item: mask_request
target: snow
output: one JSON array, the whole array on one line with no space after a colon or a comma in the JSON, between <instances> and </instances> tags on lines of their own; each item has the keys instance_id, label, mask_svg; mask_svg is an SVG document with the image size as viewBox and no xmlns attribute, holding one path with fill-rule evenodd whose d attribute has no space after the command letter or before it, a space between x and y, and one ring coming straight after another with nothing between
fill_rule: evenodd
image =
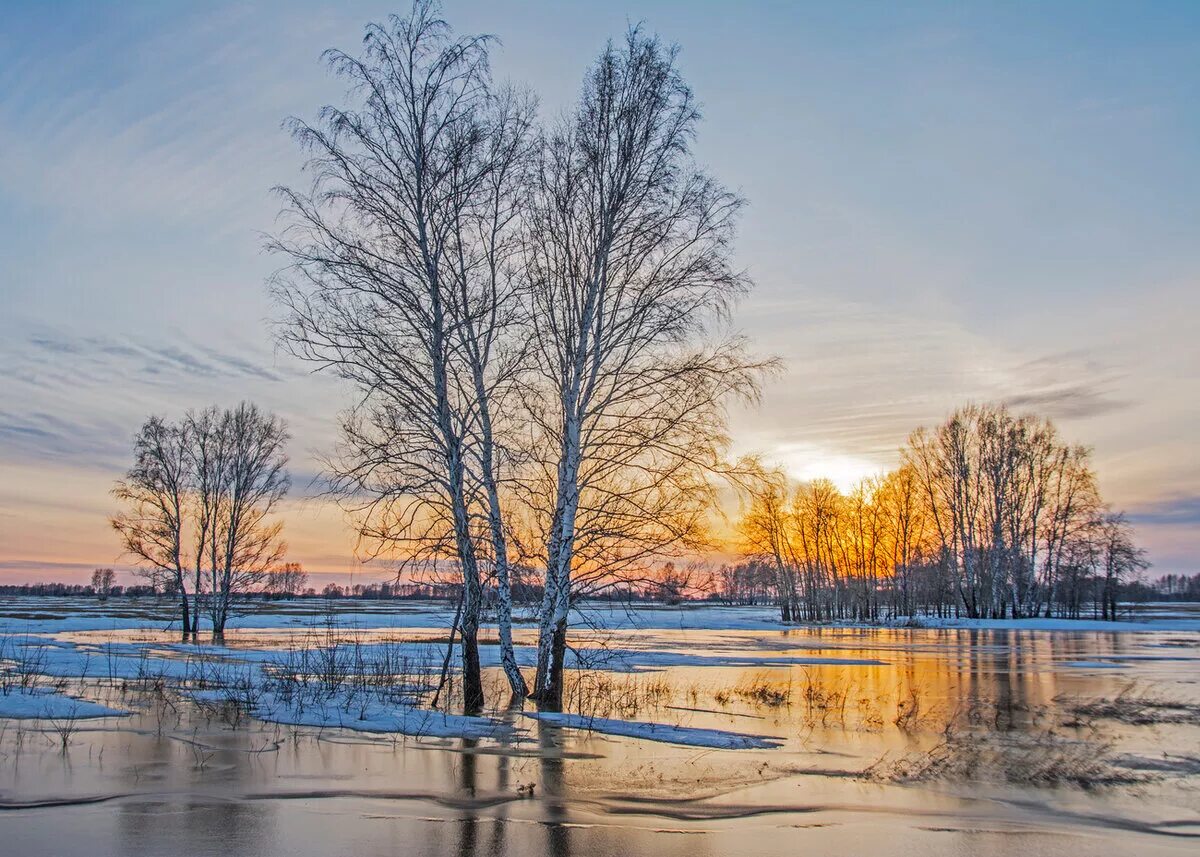
<instances>
[{"instance_id":1,"label":"snow","mask_svg":"<svg viewBox=\"0 0 1200 857\"><path fill-rule=\"evenodd\" d=\"M320 705L302 704L295 698L288 700L270 692L261 694L253 708L253 715L262 720L284 724L328 728L339 728L372 733L395 733L419 737L486 739L506 739L514 736L511 726L489 718L458 715L414 707L389 705L373 699L362 701L334 698Z\"/></svg>"},{"instance_id":2,"label":"snow","mask_svg":"<svg viewBox=\"0 0 1200 857\"><path fill-rule=\"evenodd\" d=\"M129 713L88 701L75 698L56 692L48 688L35 688L31 689L12 689L8 694L0 694L0 718L25 719L55 719L74 718L78 719L114 716L123 716Z\"/></svg>"},{"instance_id":3,"label":"snow","mask_svg":"<svg viewBox=\"0 0 1200 857\"><path fill-rule=\"evenodd\" d=\"M1040 618L998 619L941 618L925 616L899 618L888 624L894 627L911 627L916 628L1064 632L1119 632L1200 631L1200 619L1172 618L1155 619L1148 621L1115 621L1076 619L1044 619Z\"/></svg>"},{"instance_id":4,"label":"snow","mask_svg":"<svg viewBox=\"0 0 1200 857\"><path fill-rule=\"evenodd\" d=\"M30 659L37 662L39 674L63 678L141 679L150 677L179 682L209 677L227 682L232 678L257 679L263 666L283 658L286 653L280 650L231 647L188 643L77 643L28 635L9 644L27 651ZM828 665L881 666L887 662L872 658L822 656L802 657L739 654L700 654L670 650L584 647L567 652L567 666L628 673L672 667L767 667ZM440 663L445 646L421 642L401 642L359 643L356 647L364 660L371 660L378 649L386 646L398 657L406 658L413 669ZM515 647L518 663L528 668L536 664L536 648L530 644ZM499 666L499 646L481 646L480 656L483 667Z\"/></svg>"},{"instance_id":5,"label":"snow","mask_svg":"<svg viewBox=\"0 0 1200 857\"><path fill-rule=\"evenodd\" d=\"M85 644L31 637L12 643L16 648L23 649L39 675L63 678L123 679L160 678L176 681L202 678L220 671L226 679L240 669L245 673L257 669L259 664L277 654L260 650L232 650L219 647L198 646L189 648L158 644L121 643Z\"/></svg>"},{"instance_id":6,"label":"snow","mask_svg":"<svg viewBox=\"0 0 1200 857\"><path fill-rule=\"evenodd\" d=\"M298 647L320 646L327 625L344 638L358 631L446 630L453 617L447 604L426 602L293 601L247 605L248 612L238 618L230 646L175 642L71 640L68 632L87 630L131 631L167 628L171 605L152 602L101 605L81 599L0 599L0 651L22 669L41 676L94 680L161 679L202 703L221 703L237 691L202 688L244 688L247 711L259 719L291 725L442 738L523 740L527 733L501 718L459 716L417 708L418 694L398 685L377 695L337 693L325 700L284 698L267 690L271 663L288 660L287 637ZM804 666L890 667L890 662L839 648L862 648L867 637L878 655L916 645L955 646L965 643L957 631L1022 631L1057 634L1200 631L1200 613L1159 611L1129 621L1040 619L1002 620L915 618L913 631L875 642L870 626L851 624L823 626L806 635L803 626L781 625L773 608L691 604L669 607L592 602L581 605L571 621L581 632L567 655L568 667L630 673L682 667L739 669ZM567 714L527 713L531 717L566 728L695 747L757 749L778 746L777 739L722 730ZM0 697L0 718L108 717L127 713L46 689L18 690ZM365 632L360 642L342 645L365 661L400 659L410 680L438 671L446 643L385 641ZM1128 669L1146 661L1200 661L1200 653L1114 654L1103 640L1096 651L1071 643L1054 669L1104 671ZM520 665L534 666L533 628L527 621L517 624L524 645L515 648ZM484 667L499 666L500 647L484 644L479 651ZM1133 648L1169 644L1144 637ZM1188 646L1194 638L1169 638L1171 646ZM264 635L236 635L241 629L269 631ZM811 649L811 656L793 656L796 649ZM614 634L590 633L589 629L609 629Z\"/></svg>"},{"instance_id":7,"label":"snow","mask_svg":"<svg viewBox=\"0 0 1200 857\"><path fill-rule=\"evenodd\" d=\"M768 749L782 746L780 741L767 737L722 730L690 727L641 721L633 721L593 717L574 714L543 712L525 712L525 716L562 727L646 740L689 746L719 749Z\"/></svg>"},{"instance_id":8,"label":"snow","mask_svg":"<svg viewBox=\"0 0 1200 857\"><path fill-rule=\"evenodd\" d=\"M886 665L886 661L871 658L813 657L779 657L726 654L718 655L703 655L669 651L654 651L619 649L583 649L569 662L574 663L581 660L589 666L615 672L634 672L646 669L683 666L716 667L757 667L829 665L878 666ZM525 661L518 648L518 661Z\"/></svg>"},{"instance_id":9,"label":"snow","mask_svg":"<svg viewBox=\"0 0 1200 857\"><path fill-rule=\"evenodd\" d=\"M340 628L385 629L446 629L452 624L453 606L442 602L402 601L374 601L302 599L290 601L256 602L240 605L242 612L231 618L230 629L279 630L320 629L333 613ZM127 629L164 630L179 627L173 623L173 605L148 599L103 604L87 599L15 597L0 599L0 633L46 634ZM572 608L571 626L624 630L719 630L742 631L785 630L792 626L783 624L772 606L731 606L707 603L687 603L674 606L585 601ZM900 617L886 624L897 628L912 623L912 627L1070 632L1099 631L1111 632L1200 631L1200 614L1184 610L1188 605L1153 605L1136 620L1000 619L941 618L928 616ZM533 617L518 609L513 630L534 628ZM849 622L825 627L871 627ZM495 623L484 622L484 628L495 628Z\"/></svg>"}]
</instances>

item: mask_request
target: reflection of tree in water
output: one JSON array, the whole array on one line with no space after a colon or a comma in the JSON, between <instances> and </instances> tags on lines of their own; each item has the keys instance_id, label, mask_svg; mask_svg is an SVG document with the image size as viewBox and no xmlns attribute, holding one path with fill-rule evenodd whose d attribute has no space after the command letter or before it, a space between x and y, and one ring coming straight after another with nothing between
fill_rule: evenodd
<instances>
[{"instance_id":1,"label":"reflection of tree in water","mask_svg":"<svg viewBox=\"0 0 1200 857\"><path fill-rule=\"evenodd\" d=\"M566 788L562 755L563 735L560 727L547 721L539 720L536 725L541 753L541 781L546 809L547 848L546 853L552 857L568 857L571 851L570 830L566 823L567 813L565 801Z\"/></svg>"},{"instance_id":2,"label":"reflection of tree in water","mask_svg":"<svg viewBox=\"0 0 1200 857\"><path fill-rule=\"evenodd\" d=\"M464 798L474 798L476 794L478 774L476 757L474 750L478 745L478 740L462 739L463 752L461 756L459 768L460 772L459 782L460 792ZM474 857L477 853L479 820L477 815L478 809L470 805L462 811L458 825L459 833L459 843L458 854L462 857Z\"/></svg>"},{"instance_id":3,"label":"reflection of tree in water","mask_svg":"<svg viewBox=\"0 0 1200 857\"><path fill-rule=\"evenodd\" d=\"M152 802L121 802L117 817L121 843L120 854L161 854L182 853L198 853L229 854L252 853L268 847L276 837L275 810L269 802L212 799L208 800L192 798L164 805L162 798L151 798Z\"/></svg>"},{"instance_id":4,"label":"reflection of tree in water","mask_svg":"<svg viewBox=\"0 0 1200 857\"><path fill-rule=\"evenodd\" d=\"M189 738L197 743L193 746L161 735L153 740L131 742L122 749L122 762L116 776L122 791L150 793L145 801L128 800L118 803L115 826L122 843L117 853L136 854L208 853L240 854L264 849L277 836L275 807L268 801L247 802L225 798L240 791L247 773L246 762L251 739L244 733L223 733L224 741L234 737L235 745L223 747L208 746L203 733ZM192 792L172 800L162 794L173 791Z\"/></svg>"},{"instance_id":5,"label":"reflection of tree in water","mask_svg":"<svg viewBox=\"0 0 1200 857\"><path fill-rule=\"evenodd\" d=\"M1020 785L1070 784L1085 787L1138 783L1139 775L1126 769L1112 753L1114 738L1095 723L1064 707L1058 675L1042 666L1073 655L1071 641L1009 632L970 630L952 636L958 658L957 669L949 662L934 675L913 668L905 672L913 698L942 696L950 702L942 709L927 705L913 732L933 741L902 755L885 754L862 773L869 779L893 782L1004 782Z\"/></svg>"},{"instance_id":6,"label":"reflection of tree in water","mask_svg":"<svg viewBox=\"0 0 1200 857\"><path fill-rule=\"evenodd\" d=\"M502 801L490 809L491 819L480 817L481 807L469 803L461 812L458 824L458 854L462 857L497 857L508 853L508 805ZM460 796L468 802L477 797L480 786L480 759L477 750L481 743L475 739L462 739L457 781ZM502 796L512 794L512 759L506 752L486 756L484 761L495 759L496 793ZM509 725L520 715L517 708L495 713L498 719ZM507 740L500 741L507 747Z\"/></svg>"},{"instance_id":7,"label":"reflection of tree in water","mask_svg":"<svg viewBox=\"0 0 1200 857\"><path fill-rule=\"evenodd\" d=\"M1130 767L1119 741L1135 716L1192 724L1195 714L1182 702L1169 707L1148 690L1114 699L1099 680L1053 666L1137 649L1124 638L1062 636L976 629L900 630L821 632L811 636L848 663L804 664L722 671L707 685L697 683L701 671L681 670L648 678L606 677L613 692L642 701L650 684L667 684L656 713L680 698L700 712L722 697L720 711L777 720L816 749L841 745L862 750L837 766L841 774L880 782L1030 785L1123 786L1157 778L1156 769ZM635 816L654 817L656 805L689 800L748 782L744 755L709 753L682 766L676 750L596 736L544 721L529 721L520 709L490 714L518 728L538 745L498 746L489 741L462 740L458 751L417 752L403 743L392 747L403 771L386 771L381 789L431 789L441 821L405 817L370 822L400 837L419 835L411 847L427 854L487 855L632 853L679 854L698 857L706 838L661 834L639 825L583 825L610 803ZM283 838L326 833L306 800L284 807L251 786L264 773L260 767L285 754L259 755L264 733L242 727L197 733L191 729L203 719L182 704L180 717L157 718L153 709L128 720L135 733L115 732L99 771L114 791L155 796L122 800L109 817L117 853L168 853L181 842L202 851L241 853ZM386 749L384 742L316 741L290 745L301 771L346 775L349 790L381 788L376 776L355 777ZM707 828L701 799L689 824ZM87 769L66 775L81 790ZM607 685L591 680L579 687L604 692ZM157 740L152 732L160 721L167 729ZM52 823L44 835L62 837Z\"/></svg>"}]
</instances>

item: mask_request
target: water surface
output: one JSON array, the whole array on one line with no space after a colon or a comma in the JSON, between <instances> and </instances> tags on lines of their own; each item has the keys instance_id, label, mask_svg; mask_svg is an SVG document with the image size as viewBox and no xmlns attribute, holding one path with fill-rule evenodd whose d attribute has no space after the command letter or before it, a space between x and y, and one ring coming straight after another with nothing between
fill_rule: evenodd
<instances>
[{"instance_id":1,"label":"water surface","mask_svg":"<svg viewBox=\"0 0 1200 857\"><path fill-rule=\"evenodd\" d=\"M74 855L232 854L259 855L357 854L763 855L808 851L889 854L1192 854L1200 843L1200 635L1191 632L1083 633L931 629L777 629L763 610L761 625L739 613L734 628L673 627L659 616L637 628L636 614L618 629L577 632L571 642L580 652L567 699L567 711L589 718L668 724L762 737L777 747L747 750L675 745L558 726L507 706L500 671L489 669L489 715L512 728L497 740L418 737L278 724L193 700L182 682L94 673L58 680L67 692L132 714L73 723L64 748L61 721L0 719L0 834L4 853ZM374 606L330 620L314 615L230 633L227 651L198 648L224 662L336 639L368 647L388 641L440 661L439 611L376 611ZM172 633L138 615L93 611L91 623L44 620L45 639L63 651L103 652L113 642L164 660L187 657ZM14 623L34 608L3 606ZM522 628L517 642L532 643L532 630Z\"/></svg>"}]
</instances>

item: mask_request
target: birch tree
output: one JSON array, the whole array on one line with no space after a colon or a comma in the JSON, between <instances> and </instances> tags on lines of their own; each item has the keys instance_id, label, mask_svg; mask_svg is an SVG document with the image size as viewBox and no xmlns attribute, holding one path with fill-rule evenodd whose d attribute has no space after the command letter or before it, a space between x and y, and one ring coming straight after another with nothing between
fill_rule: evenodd
<instances>
[{"instance_id":1,"label":"birch tree","mask_svg":"<svg viewBox=\"0 0 1200 857\"><path fill-rule=\"evenodd\" d=\"M284 449L289 436L284 421L245 402L209 423L207 438L194 429L195 445L209 450L206 461L196 469L209 471L198 476L197 484L205 487L199 506L206 511L208 605L214 639L222 639L234 598L253 589L282 558L286 549L281 537L282 523L271 518L290 486Z\"/></svg>"},{"instance_id":2,"label":"birch tree","mask_svg":"<svg viewBox=\"0 0 1200 857\"><path fill-rule=\"evenodd\" d=\"M1119 585L1133 575L1149 567L1144 550L1137 547L1133 540L1130 527L1123 513L1110 513L1101 516L1098 528L1098 543L1102 574L1100 601L1102 618L1114 621L1118 618L1117 591Z\"/></svg>"},{"instance_id":3,"label":"birch tree","mask_svg":"<svg viewBox=\"0 0 1200 857\"><path fill-rule=\"evenodd\" d=\"M894 573L900 612L904 615L911 615L914 600L911 588L911 572L924 553L927 542L927 515L921 502L918 478L911 465L902 465L897 469L886 474L876 500L881 507L890 550L890 560Z\"/></svg>"},{"instance_id":4,"label":"birch tree","mask_svg":"<svg viewBox=\"0 0 1200 857\"><path fill-rule=\"evenodd\" d=\"M283 421L247 402L233 409L206 408L174 423L155 416L147 420L134 440L134 464L112 492L127 508L110 519L126 552L138 560L146 577L167 582L179 598L183 639L197 635L201 613L207 612L215 639L223 636L233 598L250 590L283 557L282 524L271 517L290 486L284 449L289 436Z\"/></svg>"},{"instance_id":5,"label":"birch tree","mask_svg":"<svg viewBox=\"0 0 1200 857\"><path fill-rule=\"evenodd\" d=\"M1089 598L1100 616L1115 618L1121 585L1146 564L1123 515L1109 511L1099 496L1088 447L1063 444L1052 422L1035 415L1012 415L1004 406L982 405L959 409L937 428L916 430L901 453L901 467L880 477L864 479L845 495L827 479L795 484L775 470L740 483L747 504L738 523L746 555L776 568L774 587L785 620L877 619L881 608L889 605L893 616L911 616L922 610L983 618L1028 617L1055 614L1077 619Z\"/></svg>"},{"instance_id":6,"label":"birch tree","mask_svg":"<svg viewBox=\"0 0 1200 857\"><path fill-rule=\"evenodd\" d=\"M477 639L483 601L481 565L490 558L501 596L502 661L515 693L526 691L512 648L507 550L499 471L502 466L496 404L511 382L518 299L511 261L529 150L533 99L493 89L488 64L488 36L456 37L431 2L416 2L410 15L367 27L362 58L331 50L325 56L333 72L350 83L350 107L325 107L314 125L294 119L290 128L309 156L314 185L308 192L282 189L289 226L270 246L292 260L275 285L287 316L281 336L294 353L354 383L360 402L343 415L341 446L328 465L337 491L347 498L366 540L405 562L452 556L461 574L464 590L460 640L466 708L478 709L483 702Z\"/></svg>"},{"instance_id":7,"label":"birch tree","mask_svg":"<svg viewBox=\"0 0 1200 857\"><path fill-rule=\"evenodd\" d=\"M533 697L548 708L561 705L563 660L573 578L582 573L615 570L703 539L703 517L712 493L703 469L717 465L723 438L725 397L754 387L741 343L719 331L717 322L748 284L730 264L730 245L741 200L693 165L689 152L699 115L693 94L678 72L676 51L634 27L620 44L609 43L588 73L577 108L547 135L540 159L527 258L537 377L528 399L542 468L530 485L546 492L541 510L546 569Z\"/></svg>"},{"instance_id":8,"label":"birch tree","mask_svg":"<svg viewBox=\"0 0 1200 857\"><path fill-rule=\"evenodd\" d=\"M797 600L795 552L789 541L794 535L793 522L790 518L790 488L787 478L781 470L769 468L755 460L747 463L748 478L742 480L740 486L746 501L746 507L738 522L739 534L744 552L770 565L775 572L775 585L781 621L787 623L800 618Z\"/></svg>"},{"instance_id":9,"label":"birch tree","mask_svg":"<svg viewBox=\"0 0 1200 857\"><path fill-rule=\"evenodd\" d=\"M116 483L112 495L128 508L109 519L119 536L123 550L140 564L142 574L155 582L166 581L179 597L182 635L185 640L195 629L196 616L189 603L185 558L185 542L192 484L192 462L189 431L158 417L149 417L134 438L134 462L124 478Z\"/></svg>"}]
</instances>

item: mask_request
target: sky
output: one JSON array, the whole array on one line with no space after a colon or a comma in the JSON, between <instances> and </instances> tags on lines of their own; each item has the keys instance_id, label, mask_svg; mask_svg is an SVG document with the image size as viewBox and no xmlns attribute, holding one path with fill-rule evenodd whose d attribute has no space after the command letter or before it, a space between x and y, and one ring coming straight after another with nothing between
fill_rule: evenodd
<instances>
[{"instance_id":1,"label":"sky","mask_svg":"<svg viewBox=\"0 0 1200 857\"><path fill-rule=\"evenodd\" d=\"M1200 335L1200 3L925 3L447 2L444 13L458 31L496 34L495 75L534 88L547 121L567 109L603 42L638 21L681 47L680 67L704 106L695 157L749 202L737 243L737 261L756 282L734 319L760 353L781 356L788 370L766 386L761 406L732 413L733 453L760 452L799 479L828 476L841 485L894 466L906 434L968 402L1004 402L1054 418L1066 438L1093 446L1104 497L1131 516L1157 573L1200 571ZM351 392L276 350L266 280L282 262L261 250L281 208L272 186L303 183L300 153L280 125L344 96L318 58L327 47L356 51L365 24L407 7L380 2L24 3L0 0L0 582L85 579L93 567L123 562L107 518L117 509L109 491L129 461L132 436L146 416L252 399L289 420L295 490L285 510L290 556L320 575L366 580L347 521L308 490Z\"/></svg>"}]
</instances>

